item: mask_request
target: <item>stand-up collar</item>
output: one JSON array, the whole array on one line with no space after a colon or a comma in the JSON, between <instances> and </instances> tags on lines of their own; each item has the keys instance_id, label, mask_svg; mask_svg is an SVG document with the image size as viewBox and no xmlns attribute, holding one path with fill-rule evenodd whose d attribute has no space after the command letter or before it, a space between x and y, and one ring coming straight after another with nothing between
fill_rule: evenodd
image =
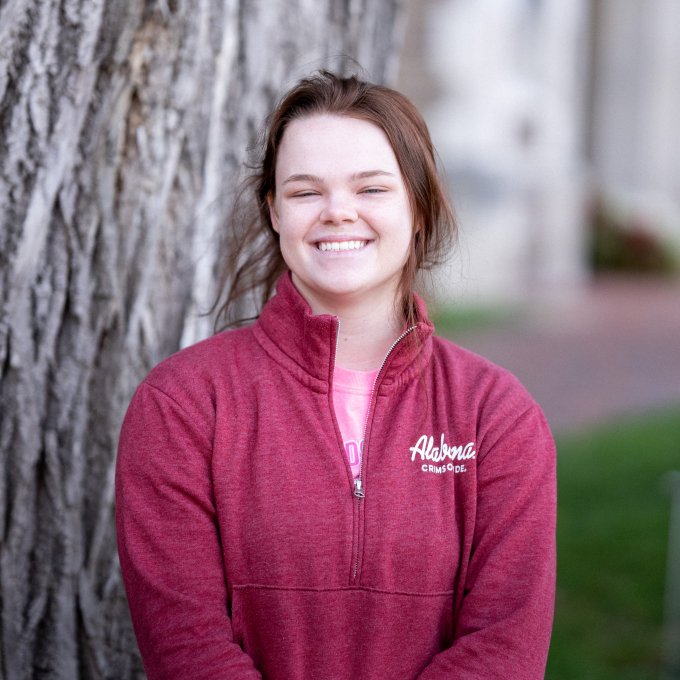
<instances>
[{"instance_id":1,"label":"stand-up collar","mask_svg":"<svg viewBox=\"0 0 680 680\"><path fill-rule=\"evenodd\" d=\"M339 322L337 317L327 314L313 315L310 306L294 285L289 270L279 278L276 287L276 294L266 304L253 328L257 336L264 332L269 350L275 348L312 378L327 383L331 381L335 358ZM431 353L430 338L434 328L428 319L425 303L416 295L419 320L416 327L420 343L415 343L406 336L391 352L381 372L381 384L391 385L398 377L415 363L417 372L427 361ZM416 361L420 349L421 359Z\"/></svg>"}]
</instances>

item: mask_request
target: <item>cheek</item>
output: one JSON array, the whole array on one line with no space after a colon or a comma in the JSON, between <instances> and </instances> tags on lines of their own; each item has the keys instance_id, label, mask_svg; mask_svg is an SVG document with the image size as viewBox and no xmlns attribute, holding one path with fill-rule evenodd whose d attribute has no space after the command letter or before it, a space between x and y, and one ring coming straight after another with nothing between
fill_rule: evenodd
<instances>
[{"instance_id":1,"label":"cheek","mask_svg":"<svg viewBox=\"0 0 680 680\"><path fill-rule=\"evenodd\" d=\"M289 230L284 229L280 232L279 245L280 249L285 260L289 267L291 266L291 262L295 260L298 249L297 245L300 241L292 236Z\"/></svg>"},{"instance_id":2,"label":"cheek","mask_svg":"<svg viewBox=\"0 0 680 680\"><path fill-rule=\"evenodd\" d=\"M287 267L296 274L298 274L301 268L301 260L299 251L291 240L282 234L279 241L279 247L284 261Z\"/></svg>"},{"instance_id":3,"label":"cheek","mask_svg":"<svg viewBox=\"0 0 680 680\"><path fill-rule=\"evenodd\" d=\"M277 230L280 237L280 242L282 245L291 241L294 236L294 232L293 225L296 223L288 217L285 210L278 210Z\"/></svg>"},{"instance_id":4,"label":"cheek","mask_svg":"<svg viewBox=\"0 0 680 680\"><path fill-rule=\"evenodd\" d=\"M401 254L401 267L405 266L407 262L412 249L413 238L409 237L404 241L403 248Z\"/></svg>"},{"instance_id":5,"label":"cheek","mask_svg":"<svg viewBox=\"0 0 680 680\"><path fill-rule=\"evenodd\" d=\"M412 222L409 220L408 224L404 226L402 230L400 230L398 239L396 239L395 248L398 251L400 260L400 267L403 267L406 263L412 250L415 236L412 227Z\"/></svg>"},{"instance_id":6,"label":"cheek","mask_svg":"<svg viewBox=\"0 0 680 680\"><path fill-rule=\"evenodd\" d=\"M284 204L278 211L280 232L281 236L291 239L302 239L307 232L314 217L314 212L312 208L302 205L292 206Z\"/></svg>"},{"instance_id":7,"label":"cheek","mask_svg":"<svg viewBox=\"0 0 680 680\"><path fill-rule=\"evenodd\" d=\"M392 239L395 247L401 250L409 250L414 237L413 221L411 217L410 210L407 208L398 211L394 216L392 224L394 225Z\"/></svg>"},{"instance_id":8,"label":"cheek","mask_svg":"<svg viewBox=\"0 0 680 680\"><path fill-rule=\"evenodd\" d=\"M305 249L308 247L305 242L306 230L304 227L304 221L296 211L292 212L284 210L279 215L279 246L287 265L294 271L297 269L296 265L305 255Z\"/></svg>"}]
</instances>

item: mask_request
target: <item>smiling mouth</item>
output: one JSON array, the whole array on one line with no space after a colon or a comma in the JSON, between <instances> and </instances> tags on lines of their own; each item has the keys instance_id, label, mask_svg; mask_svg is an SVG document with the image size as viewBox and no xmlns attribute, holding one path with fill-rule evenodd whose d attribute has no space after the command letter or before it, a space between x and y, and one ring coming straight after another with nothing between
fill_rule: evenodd
<instances>
[{"instance_id":1,"label":"smiling mouth","mask_svg":"<svg viewBox=\"0 0 680 680\"><path fill-rule=\"evenodd\" d=\"M357 250L365 247L368 241L364 240L355 240L353 241L348 241L318 242L316 245L319 250L326 251L338 251Z\"/></svg>"}]
</instances>

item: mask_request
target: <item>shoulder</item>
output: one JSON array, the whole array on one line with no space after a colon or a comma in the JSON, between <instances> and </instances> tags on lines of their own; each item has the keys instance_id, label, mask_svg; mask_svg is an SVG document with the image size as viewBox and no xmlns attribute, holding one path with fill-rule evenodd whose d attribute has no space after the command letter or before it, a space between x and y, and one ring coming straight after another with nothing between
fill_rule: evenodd
<instances>
[{"instance_id":1,"label":"shoulder","mask_svg":"<svg viewBox=\"0 0 680 680\"><path fill-rule=\"evenodd\" d=\"M253 337L251 327L247 327L220 333L181 350L161 362L144 378L143 385L152 387L179 401L182 396L195 395L201 393L214 394L216 385L228 378L236 366L242 371L247 369L248 365L255 362L252 354L257 353L257 344Z\"/></svg>"},{"instance_id":2,"label":"shoulder","mask_svg":"<svg viewBox=\"0 0 680 680\"><path fill-rule=\"evenodd\" d=\"M457 387L461 388L480 397L488 398L493 394L515 401L527 407L535 404L534 400L520 382L512 373L475 353L438 336L433 336L433 352L432 356L435 367L442 377L455 383Z\"/></svg>"},{"instance_id":3,"label":"shoulder","mask_svg":"<svg viewBox=\"0 0 680 680\"><path fill-rule=\"evenodd\" d=\"M527 390L512 373L488 360L441 337L433 336L432 369L437 383L447 391L459 417L469 418L480 439L484 439L488 446L508 432L520 428L528 427L549 433L542 411Z\"/></svg>"}]
</instances>

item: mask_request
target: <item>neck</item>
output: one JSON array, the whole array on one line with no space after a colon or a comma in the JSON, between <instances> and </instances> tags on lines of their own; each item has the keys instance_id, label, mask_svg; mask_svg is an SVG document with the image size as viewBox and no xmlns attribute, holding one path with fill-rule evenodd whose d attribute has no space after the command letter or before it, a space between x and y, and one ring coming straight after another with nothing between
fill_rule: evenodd
<instances>
[{"instance_id":1,"label":"neck","mask_svg":"<svg viewBox=\"0 0 680 680\"><path fill-rule=\"evenodd\" d=\"M313 314L331 314L339 319L339 328L335 364L343 368L359 371L378 370L391 347L404 331L404 320L398 313L395 304L396 291L390 291L383 296L362 297L347 299L320 299L314 295L293 274L293 281L300 292L310 305Z\"/></svg>"},{"instance_id":2,"label":"neck","mask_svg":"<svg viewBox=\"0 0 680 680\"><path fill-rule=\"evenodd\" d=\"M336 365L347 369L359 371L369 371L379 369L391 347L404 330L403 320L399 320L396 316L393 303L388 313L379 309L354 309L344 314L336 314L339 320L339 329L336 356Z\"/></svg>"}]
</instances>

